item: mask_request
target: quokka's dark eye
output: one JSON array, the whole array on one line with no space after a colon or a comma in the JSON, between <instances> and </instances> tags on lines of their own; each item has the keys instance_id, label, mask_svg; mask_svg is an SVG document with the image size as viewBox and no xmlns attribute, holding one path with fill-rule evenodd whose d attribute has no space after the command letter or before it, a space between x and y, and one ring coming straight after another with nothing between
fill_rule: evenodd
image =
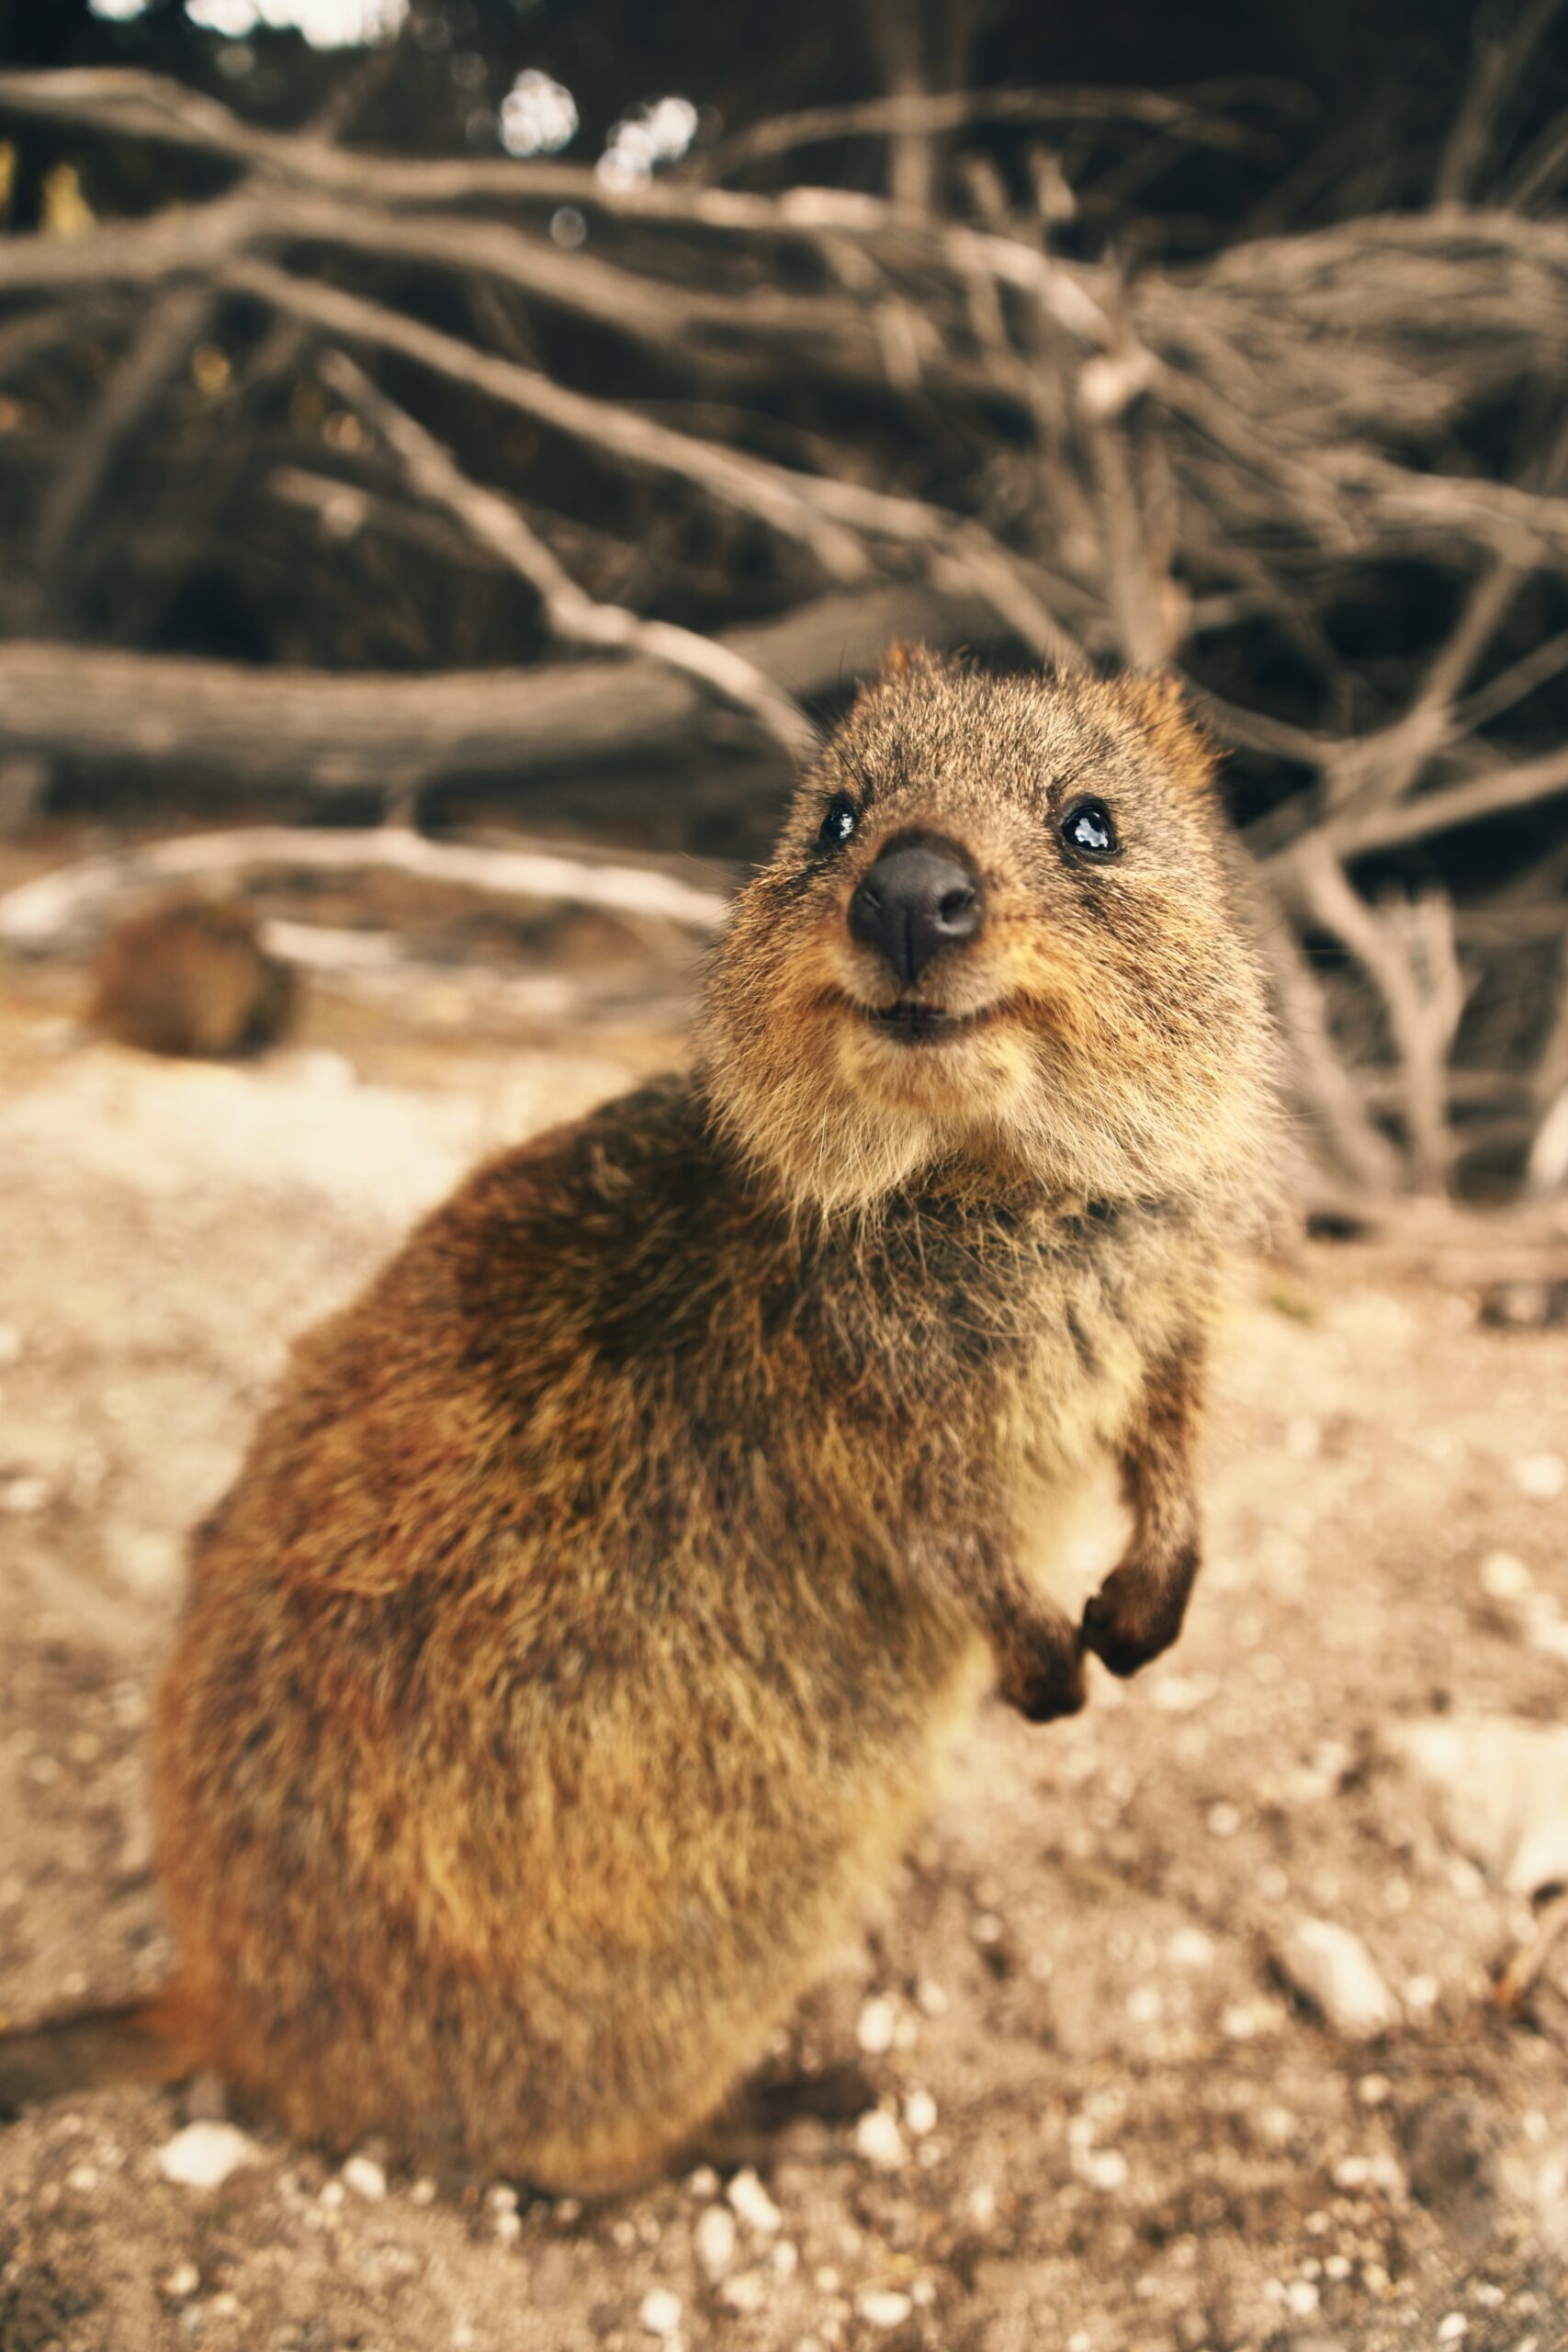
<instances>
[{"instance_id":1,"label":"quokka's dark eye","mask_svg":"<svg viewBox=\"0 0 1568 2352\"><path fill-rule=\"evenodd\" d=\"M840 848L851 838L858 824L858 810L850 797L842 793L834 795L829 803L819 829L818 841L821 847L830 850Z\"/></svg>"},{"instance_id":2,"label":"quokka's dark eye","mask_svg":"<svg viewBox=\"0 0 1568 2352\"><path fill-rule=\"evenodd\" d=\"M1109 810L1101 800L1089 798L1077 801L1063 818L1060 830L1063 840L1070 850L1090 860L1104 860L1116 856L1120 844Z\"/></svg>"}]
</instances>

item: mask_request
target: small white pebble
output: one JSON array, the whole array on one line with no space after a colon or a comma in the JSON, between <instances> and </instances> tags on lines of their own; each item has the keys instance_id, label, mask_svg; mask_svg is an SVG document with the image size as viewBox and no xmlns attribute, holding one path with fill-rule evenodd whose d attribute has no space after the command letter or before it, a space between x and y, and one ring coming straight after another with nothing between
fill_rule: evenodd
<instances>
[{"instance_id":1,"label":"small white pebble","mask_svg":"<svg viewBox=\"0 0 1568 2352\"><path fill-rule=\"evenodd\" d=\"M896 2120L885 2109L877 2108L866 2111L858 2119L854 2132L854 2145L858 2154L879 2169L893 2170L901 2165L906 2158L905 2143Z\"/></svg>"},{"instance_id":2,"label":"small white pebble","mask_svg":"<svg viewBox=\"0 0 1568 2352\"><path fill-rule=\"evenodd\" d=\"M1127 1996L1125 2007L1129 2020L1134 2024L1149 2025L1158 2022L1164 2013L1164 1999L1157 1988L1150 1984L1133 1987Z\"/></svg>"},{"instance_id":3,"label":"small white pebble","mask_svg":"<svg viewBox=\"0 0 1568 2352\"><path fill-rule=\"evenodd\" d=\"M19 1362L23 1351L22 1333L14 1324L0 1322L0 1368L8 1368Z\"/></svg>"},{"instance_id":4,"label":"small white pebble","mask_svg":"<svg viewBox=\"0 0 1568 2352\"><path fill-rule=\"evenodd\" d=\"M823 2266L818 2269L815 2275L815 2283L819 2291L826 2295L836 2295L841 2284L841 2274L834 2266Z\"/></svg>"},{"instance_id":5,"label":"small white pebble","mask_svg":"<svg viewBox=\"0 0 1568 2352\"><path fill-rule=\"evenodd\" d=\"M345 2189L343 2181L335 2178L326 2182L320 2190L318 2199L320 2206L330 2211L341 2209L345 2203Z\"/></svg>"},{"instance_id":6,"label":"small white pebble","mask_svg":"<svg viewBox=\"0 0 1568 2352\"><path fill-rule=\"evenodd\" d=\"M1307 2318L1315 2314L1319 2309L1320 2298L1318 2288L1310 2279L1299 2278L1288 2283L1285 2293L1285 2305L1295 2318Z\"/></svg>"},{"instance_id":7,"label":"small white pebble","mask_svg":"<svg viewBox=\"0 0 1568 2352\"><path fill-rule=\"evenodd\" d=\"M1113 2193L1125 2187L1128 2177L1128 2166L1125 2157L1116 2150L1089 2149L1078 2158L1077 2168L1089 2186L1104 2193Z\"/></svg>"},{"instance_id":8,"label":"small white pebble","mask_svg":"<svg viewBox=\"0 0 1568 2352\"><path fill-rule=\"evenodd\" d=\"M1230 1838L1237 1833L1241 1826L1241 1814L1234 1804L1223 1801L1211 1806L1206 1816L1206 1826L1211 1835L1222 1838Z\"/></svg>"},{"instance_id":9,"label":"small white pebble","mask_svg":"<svg viewBox=\"0 0 1568 2352\"><path fill-rule=\"evenodd\" d=\"M893 2047L897 2027L897 2012L895 2003L886 1996L875 1996L866 2000L861 2007L856 2028L856 2037L859 2047L868 2055L883 2055Z\"/></svg>"},{"instance_id":10,"label":"small white pebble","mask_svg":"<svg viewBox=\"0 0 1568 2352\"><path fill-rule=\"evenodd\" d=\"M855 2308L858 2315L874 2326L889 2329L901 2325L910 2315L913 2307L910 2296L897 2290L865 2290L856 2298Z\"/></svg>"},{"instance_id":11,"label":"small white pebble","mask_svg":"<svg viewBox=\"0 0 1568 2352\"><path fill-rule=\"evenodd\" d=\"M1352 2265L1348 2257L1342 2255L1334 2255L1325 2257L1323 2267L1325 2278L1339 2283L1351 2276Z\"/></svg>"},{"instance_id":12,"label":"small white pebble","mask_svg":"<svg viewBox=\"0 0 1568 2352\"><path fill-rule=\"evenodd\" d=\"M1375 2108L1387 2103L1393 2087L1388 2077L1380 2074L1370 2074L1358 2080L1356 2094L1359 2103L1367 2108Z\"/></svg>"},{"instance_id":13,"label":"small white pebble","mask_svg":"<svg viewBox=\"0 0 1568 2352\"><path fill-rule=\"evenodd\" d=\"M486 2206L494 2211L516 2211L519 2202L518 2192L513 2185L503 2182L493 2183L485 2192Z\"/></svg>"},{"instance_id":14,"label":"small white pebble","mask_svg":"<svg viewBox=\"0 0 1568 2352\"><path fill-rule=\"evenodd\" d=\"M362 2154L355 2154L348 2158L342 2168L342 2177L346 2188L365 2201L378 2201L385 2198L387 2191L387 2180L384 2167L377 2161Z\"/></svg>"},{"instance_id":15,"label":"small white pebble","mask_svg":"<svg viewBox=\"0 0 1568 2352\"><path fill-rule=\"evenodd\" d=\"M685 2185L688 2194L700 2199L709 2199L717 2196L721 2186L718 2175L711 2165L697 2166L688 2177Z\"/></svg>"},{"instance_id":16,"label":"small white pebble","mask_svg":"<svg viewBox=\"0 0 1568 2352\"><path fill-rule=\"evenodd\" d=\"M610 2233L613 2243L622 2251L632 2251L639 2242L638 2233L636 2223L628 2218L622 2217L612 2224Z\"/></svg>"},{"instance_id":17,"label":"small white pebble","mask_svg":"<svg viewBox=\"0 0 1568 2352\"><path fill-rule=\"evenodd\" d=\"M756 2268L728 2278L720 2289L721 2299L731 2309L743 2315L752 2314L762 2308L768 2294L768 2282L764 2273Z\"/></svg>"},{"instance_id":18,"label":"small white pebble","mask_svg":"<svg viewBox=\"0 0 1568 2352\"><path fill-rule=\"evenodd\" d=\"M667 2288L654 2288L645 2295L638 2308L639 2324L648 2334L659 2338L667 2339L676 2335L680 2328L682 2312L682 2299Z\"/></svg>"},{"instance_id":19,"label":"small white pebble","mask_svg":"<svg viewBox=\"0 0 1568 2352\"><path fill-rule=\"evenodd\" d=\"M925 2138L935 2127L939 2117L935 2100L927 2090L917 2088L908 2093L904 2102L904 2120L907 2130L916 2138Z\"/></svg>"},{"instance_id":20,"label":"small white pebble","mask_svg":"<svg viewBox=\"0 0 1568 2352\"><path fill-rule=\"evenodd\" d=\"M1479 1579L1483 1592L1490 1599L1503 1602L1517 1602L1534 1590L1534 1581L1527 1564L1515 1554L1498 1550L1487 1555L1481 1564Z\"/></svg>"},{"instance_id":21,"label":"small white pebble","mask_svg":"<svg viewBox=\"0 0 1568 2352\"><path fill-rule=\"evenodd\" d=\"M99 2183L99 2174L97 2168L90 2164L81 2164L72 2168L66 2177L66 2185L73 2190L85 2194L96 2190Z\"/></svg>"},{"instance_id":22,"label":"small white pebble","mask_svg":"<svg viewBox=\"0 0 1568 2352\"><path fill-rule=\"evenodd\" d=\"M186 2300L197 2293L200 2285L200 2274L196 2265L187 2260L177 2264L164 2281L164 2291L173 2300Z\"/></svg>"},{"instance_id":23,"label":"small white pebble","mask_svg":"<svg viewBox=\"0 0 1568 2352\"><path fill-rule=\"evenodd\" d=\"M727 2193L730 2206L740 2220L761 2233L772 2235L781 2228L782 2215L755 2172L748 2168L737 2174L729 2183Z\"/></svg>"},{"instance_id":24,"label":"small white pebble","mask_svg":"<svg viewBox=\"0 0 1568 2352\"><path fill-rule=\"evenodd\" d=\"M1091 2352L1092 2338L1087 2330L1077 2330L1066 2340L1066 2352Z\"/></svg>"},{"instance_id":25,"label":"small white pebble","mask_svg":"<svg viewBox=\"0 0 1568 2352\"><path fill-rule=\"evenodd\" d=\"M1427 2015L1437 2007L1440 1995L1440 1987L1437 1979L1428 1974L1418 1974L1408 1979L1403 1988L1402 1997L1406 2008L1419 2018Z\"/></svg>"},{"instance_id":26,"label":"small white pebble","mask_svg":"<svg viewBox=\"0 0 1568 2352\"><path fill-rule=\"evenodd\" d=\"M187 2125L163 2146L158 2154L158 2169L164 2179L179 2186L199 2188L217 2187L240 2166L256 2160L261 2152L244 2132L226 2123L197 2122Z\"/></svg>"},{"instance_id":27,"label":"small white pebble","mask_svg":"<svg viewBox=\"0 0 1568 2352\"><path fill-rule=\"evenodd\" d=\"M920 2308L929 2308L936 2300L936 2290L934 2282L929 2278L921 2278L913 2282L909 2290L914 2303Z\"/></svg>"},{"instance_id":28,"label":"small white pebble","mask_svg":"<svg viewBox=\"0 0 1568 2352\"><path fill-rule=\"evenodd\" d=\"M1212 1938L1200 1928L1187 1926L1173 1932L1167 1948L1168 1957L1174 1965L1195 1971L1206 1970L1213 1966L1216 1956L1216 1947Z\"/></svg>"},{"instance_id":29,"label":"small white pebble","mask_svg":"<svg viewBox=\"0 0 1568 2352\"><path fill-rule=\"evenodd\" d=\"M1003 1919L995 1912L985 1911L977 1915L973 1923L973 1934L976 1941L986 1946L994 1945L1000 1941L1005 1931Z\"/></svg>"},{"instance_id":30,"label":"small white pebble","mask_svg":"<svg viewBox=\"0 0 1568 2352\"><path fill-rule=\"evenodd\" d=\"M716 2281L728 2271L734 2257L736 2240L735 2218L725 2205L716 2203L706 2206L697 2219L694 2231L694 2245L697 2263L710 2281Z\"/></svg>"},{"instance_id":31,"label":"small white pebble","mask_svg":"<svg viewBox=\"0 0 1568 2352\"><path fill-rule=\"evenodd\" d=\"M523 2217L514 2210L502 2209L494 2214L493 2231L496 2241L502 2245L515 2245L520 2242L523 2232Z\"/></svg>"},{"instance_id":32,"label":"small white pebble","mask_svg":"<svg viewBox=\"0 0 1568 2352\"><path fill-rule=\"evenodd\" d=\"M915 1996L917 2005L924 2015L932 2018L940 2017L947 2013L950 2005L948 1996L942 1986L932 1979L922 1977L917 1984Z\"/></svg>"},{"instance_id":33,"label":"small white pebble","mask_svg":"<svg viewBox=\"0 0 1568 2352\"><path fill-rule=\"evenodd\" d=\"M1438 2323L1437 2335L1439 2343L1450 2344L1461 2341L1469 2333L1469 2320L1463 2312L1454 2312L1444 2316Z\"/></svg>"},{"instance_id":34,"label":"small white pebble","mask_svg":"<svg viewBox=\"0 0 1568 2352\"><path fill-rule=\"evenodd\" d=\"M437 2191L435 2181L424 2177L414 2179L409 2192L411 2203L417 2207L428 2207L435 2201Z\"/></svg>"},{"instance_id":35,"label":"small white pebble","mask_svg":"<svg viewBox=\"0 0 1568 2352\"><path fill-rule=\"evenodd\" d=\"M773 2247L771 2258L773 2270L781 2278L789 2278L794 2276L798 2267L799 2258L797 2247L788 2239L780 2239Z\"/></svg>"},{"instance_id":36,"label":"small white pebble","mask_svg":"<svg viewBox=\"0 0 1568 2352\"><path fill-rule=\"evenodd\" d=\"M967 2208L970 2219L981 2229L989 2227L995 2222L998 2207L997 2193L989 2184L980 2184L970 2192L967 2201Z\"/></svg>"},{"instance_id":37,"label":"small white pebble","mask_svg":"<svg viewBox=\"0 0 1568 2352\"><path fill-rule=\"evenodd\" d=\"M0 1484L0 1510L19 1516L32 1515L42 1511L49 1503L51 1491L47 1480L38 1476L17 1476Z\"/></svg>"},{"instance_id":38,"label":"small white pebble","mask_svg":"<svg viewBox=\"0 0 1568 2352\"><path fill-rule=\"evenodd\" d=\"M552 2209L554 2220L562 2226L572 2226L581 2219L582 2211L581 2201L576 2198L565 2197L556 2200Z\"/></svg>"},{"instance_id":39,"label":"small white pebble","mask_svg":"<svg viewBox=\"0 0 1568 2352\"><path fill-rule=\"evenodd\" d=\"M1247 2041L1256 2038L1258 2029L1258 2015L1248 2005L1239 2003L1227 2006L1220 2019L1221 2030L1225 2039L1235 2041Z\"/></svg>"},{"instance_id":40,"label":"small white pebble","mask_svg":"<svg viewBox=\"0 0 1568 2352\"><path fill-rule=\"evenodd\" d=\"M1568 1487L1568 1463L1560 1455L1549 1452L1520 1458L1514 1465L1516 1480L1522 1493L1530 1500L1551 1501L1561 1497Z\"/></svg>"},{"instance_id":41,"label":"small white pebble","mask_svg":"<svg viewBox=\"0 0 1568 2352\"><path fill-rule=\"evenodd\" d=\"M1398 2010L1369 1950L1359 1936L1335 1921L1315 1917L1299 1918L1280 1938L1274 1955L1284 1975L1335 2030L1348 2038L1369 2039L1388 2030L1397 2019Z\"/></svg>"}]
</instances>

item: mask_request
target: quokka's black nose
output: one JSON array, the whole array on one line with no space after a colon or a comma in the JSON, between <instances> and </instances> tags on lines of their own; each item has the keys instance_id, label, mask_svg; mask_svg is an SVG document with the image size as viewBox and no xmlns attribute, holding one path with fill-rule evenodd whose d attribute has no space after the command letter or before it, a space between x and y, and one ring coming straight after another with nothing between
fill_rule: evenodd
<instances>
[{"instance_id":1,"label":"quokka's black nose","mask_svg":"<svg viewBox=\"0 0 1568 2352\"><path fill-rule=\"evenodd\" d=\"M974 939L981 929L983 914L978 880L966 858L953 844L935 839L896 843L881 854L855 890L848 912L852 935L884 956L905 988L912 987L927 966L943 950L962 946Z\"/></svg>"}]
</instances>

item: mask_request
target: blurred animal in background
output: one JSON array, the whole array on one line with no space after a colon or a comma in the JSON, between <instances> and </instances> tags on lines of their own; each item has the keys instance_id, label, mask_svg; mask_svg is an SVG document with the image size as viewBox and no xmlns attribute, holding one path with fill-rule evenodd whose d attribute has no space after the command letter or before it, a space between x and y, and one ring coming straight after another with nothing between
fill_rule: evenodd
<instances>
[{"instance_id":1,"label":"blurred animal in background","mask_svg":"<svg viewBox=\"0 0 1568 2352\"><path fill-rule=\"evenodd\" d=\"M241 907L201 899L163 905L123 921L105 938L96 960L86 1019L94 1029L121 1044L161 1055L219 1058L251 1054L274 1044L286 1032L297 1010L298 989L291 967L264 948L254 916Z\"/></svg>"},{"instance_id":2,"label":"blurred animal in background","mask_svg":"<svg viewBox=\"0 0 1568 2352\"><path fill-rule=\"evenodd\" d=\"M694 2147L874 1895L929 1806L947 1751L989 1689L1036 1724L1083 1705L1088 1654L1128 1675L1176 1639L1200 1556L1191 1450L1226 1255L1255 1225L1269 1153L1269 1036L1253 959L1233 910L1209 752L1162 682L987 678L921 654L892 662L799 788L773 860L742 893L717 956L697 1064L484 1166L419 1228L358 1301L305 1339L232 1490L197 1535L191 1589L157 1705L153 1761L161 1878L182 1953L178 1979L154 2001L0 2039L0 2097L20 2100L91 2078L214 2067L304 2137L348 2145L378 2133L400 2152L585 2193L635 2182ZM1041 1558L1065 1499L1107 1455L1119 1466L1131 1524L1127 1551L1079 1616L1053 1597Z\"/></svg>"}]
</instances>

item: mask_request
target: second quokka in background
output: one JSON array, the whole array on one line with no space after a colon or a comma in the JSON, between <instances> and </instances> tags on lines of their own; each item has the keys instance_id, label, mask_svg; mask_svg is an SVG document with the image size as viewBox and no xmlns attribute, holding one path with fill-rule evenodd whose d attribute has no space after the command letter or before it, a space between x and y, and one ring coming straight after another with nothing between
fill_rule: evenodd
<instances>
[{"instance_id":1,"label":"second quokka in background","mask_svg":"<svg viewBox=\"0 0 1568 2352\"><path fill-rule=\"evenodd\" d=\"M1087 1651L1125 1675L1176 1638L1200 1555L1190 1455L1224 1257L1257 1215L1270 1054L1258 977L1231 905L1209 755L1163 682L990 679L924 656L894 660L801 786L773 860L743 891L716 959L696 1067L491 1161L423 1224L358 1301L303 1340L232 1490L196 1539L191 1590L156 1710L159 1868L183 1955L177 1981L153 2004L0 2044L0 2091L47 2088L119 2064L168 2073L210 2064L305 2136L469 2165L558 2189L604 2190L646 2176L689 2149L845 1935L926 1810L947 1748L991 1687L1035 1723L1083 1703ZM1118 1462L1132 1523L1126 1554L1075 1624L1028 1568L1062 1502L1108 1452Z\"/></svg>"},{"instance_id":2,"label":"second quokka in background","mask_svg":"<svg viewBox=\"0 0 1568 2352\"><path fill-rule=\"evenodd\" d=\"M162 1055L220 1058L258 1052L284 1035L297 1012L298 989L291 967L264 947L255 920L243 907L198 899L173 902L126 919L107 936L96 958L87 1016L90 1026L118 1043Z\"/></svg>"}]
</instances>

